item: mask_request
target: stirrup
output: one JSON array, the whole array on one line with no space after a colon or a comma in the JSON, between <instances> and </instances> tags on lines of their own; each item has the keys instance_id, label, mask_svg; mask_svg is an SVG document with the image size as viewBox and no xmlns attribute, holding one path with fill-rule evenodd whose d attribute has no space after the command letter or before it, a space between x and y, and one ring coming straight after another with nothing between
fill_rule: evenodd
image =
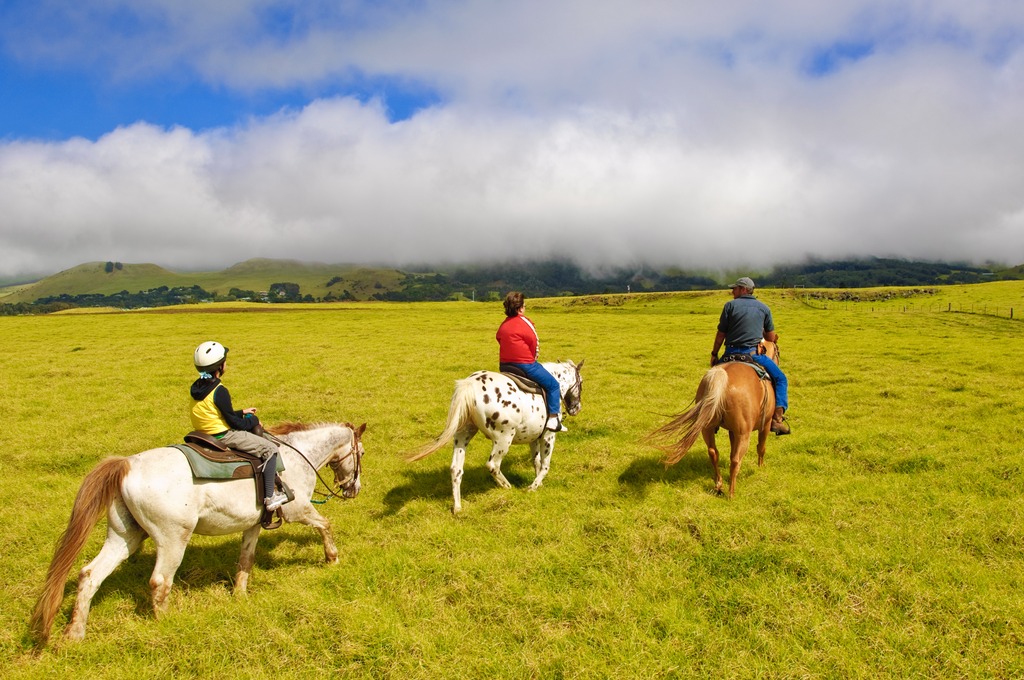
<instances>
[{"instance_id":1,"label":"stirrup","mask_svg":"<svg viewBox=\"0 0 1024 680\"><path fill-rule=\"evenodd\" d=\"M561 432L567 432L568 430L564 425L559 417L555 416L550 416L545 423L544 431ZM554 419L554 427L550 427L549 424Z\"/></svg>"},{"instance_id":2,"label":"stirrup","mask_svg":"<svg viewBox=\"0 0 1024 680\"><path fill-rule=\"evenodd\" d=\"M287 502L295 501L295 495L293 490L281 479L280 475L276 475L275 478L276 493L279 491L284 493L287 497Z\"/></svg>"}]
</instances>

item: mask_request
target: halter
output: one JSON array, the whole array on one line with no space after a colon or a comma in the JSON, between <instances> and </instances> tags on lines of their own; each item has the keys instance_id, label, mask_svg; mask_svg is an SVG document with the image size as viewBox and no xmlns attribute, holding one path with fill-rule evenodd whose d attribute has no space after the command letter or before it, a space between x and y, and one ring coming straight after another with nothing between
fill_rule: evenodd
<instances>
[{"instance_id":1,"label":"halter","mask_svg":"<svg viewBox=\"0 0 1024 680\"><path fill-rule=\"evenodd\" d=\"M346 422L341 425L348 428L352 433L352 444L349 452L335 461L328 463L335 473L336 481L342 487L359 478L361 471L361 441L356 429L352 424ZM304 453L294 446L269 432L265 432L265 436L279 445L286 446L296 452L311 468L319 481L328 489L327 493L321 492L314 489L313 493L328 497L321 501L311 500L310 502L316 504L323 504L332 497L346 500L344 496L338 495L326 481ZM337 481L338 474L335 467L351 456L355 456L355 462L353 474L347 479L343 481Z\"/></svg>"}]
</instances>

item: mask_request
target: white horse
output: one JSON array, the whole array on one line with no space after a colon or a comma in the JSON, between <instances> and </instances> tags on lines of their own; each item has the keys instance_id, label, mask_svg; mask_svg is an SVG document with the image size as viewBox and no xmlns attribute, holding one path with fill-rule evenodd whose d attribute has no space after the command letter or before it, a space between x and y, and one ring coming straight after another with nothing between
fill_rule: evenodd
<instances>
[{"instance_id":1,"label":"white horse","mask_svg":"<svg viewBox=\"0 0 1024 680\"><path fill-rule=\"evenodd\" d=\"M556 433L544 429L548 414L543 395L525 393L506 375L489 371L479 371L466 378L457 381L444 431L433 441L409 455L407 461L417 461L436 451L454 439L454 448L451 471L454 504L453 513L461 512L461 482L463 474L466 446L479 430L494 443L486 466L497 484L504 489L512 487L499 468L511 444L529 443L537 477L527 490L534 491L540 487L549 469ZM561 397L569 414L575 416L581 410L582 373L583 361L578 366L571 361L542 364L559 381Z\"/></svg>"},{"instance_id":2,"label":"white horse","mask_svg":"<svg viewBox=\"0 0 1024 680\"><path fill-rule=\"evenodd\" d=\"M127 457L108 457L87 474L77 495L67 529L60 538L30 624L33 635L41 645L48 641L54 619L62 599L66 577L101 515L106 511L108 523L106 539L97 557L81 569L73 614L64 635L71 640L83 640L91 601L104 579L150 536L156 545L156 561L150 580L154 610L158 616L165 611L172 582L191 536L243 533L240 560L234 584L235 593L245 593L261 528L262 508L257 505L254 479L196 480L182 451L164 446ZM280 507L285 522L297 522L314 527L322 536L326 561L335 564L339 558L329 522L309 504L321 466L329 464L345 499L355 497L360 489L363 423L358 429L347 423L308 425L286 423L266 430L278 437L285 468L281 479L295 492L295 500Z\"/></svg>"}]
</instances>

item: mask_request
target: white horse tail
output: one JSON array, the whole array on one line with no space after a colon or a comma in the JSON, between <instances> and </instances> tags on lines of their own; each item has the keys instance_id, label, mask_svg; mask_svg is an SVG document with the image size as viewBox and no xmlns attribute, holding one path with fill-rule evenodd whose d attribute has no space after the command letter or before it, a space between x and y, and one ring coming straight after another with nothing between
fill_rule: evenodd
<instances>
[{"instance_id":1,"label":"white horse tail","mask_svg":"<svg viewBox=\"0 0 1024 680\"><path fill-rule=\"evenodd\" d=\"M129 459L122 457L111 457L102 461L84 478L75 500L68 526L58 541L48 572L44 587L30 619L30 631L39 643L44 644L48 641L54 618L62 600L65 582L70 570L89 537L92 530L113 501L120 493L121 485L130 468Z\"/></svg>"},{"instance_id":2,"label":"white horse tail","mask_svg":"<svg viewBox=\"0 0 1024 680\"><path fill-rule=\"evenodd\" d=\"M651 439L667 436L682 436L674 446L662 447L666 453L665 466L675 464L687 453L703 430L720 420L724 414L724 404L729 375L722 366L715 366L706 372L701 380L698 390L703 392L703 396L688 410L672 419L666 424L649 435Z\"/></svg>"},{"instance_id":3,"label":"white horse tail","mask_svg":"<svg viewBox=\"0 0 1024 680\"><path fill-rule=\"evenodd\" d=\"M411 462L420 460L441 448L453 440L457 432L471 419L471 409L475 404L474 380L469 379L457 380L455 390L451 402L445 428L434 440L408 455L406 461Z\"/></svg>"}]
</instances>

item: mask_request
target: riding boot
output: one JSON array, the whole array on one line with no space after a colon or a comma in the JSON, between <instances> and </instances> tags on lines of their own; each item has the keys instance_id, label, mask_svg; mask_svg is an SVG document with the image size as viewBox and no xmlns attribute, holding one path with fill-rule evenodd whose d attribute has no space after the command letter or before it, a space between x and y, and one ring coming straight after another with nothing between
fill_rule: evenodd
<instances>
[{"instance_id":1,"label":"riding boot","mask_svg":"<svg viewBox=\"0 0 1024 680\"><path fill-rule=\"evenodd\" d=\"M276 466L277 458L277 453L266 458L260 467L262 474L262 480L264 488L264 492L265 498L269 498L274 495L275 491Z\"/></svg>"},{"instance_id":2,"label":"riding boot","mask_svg":"<svg viewBox=\"0 0 1024 680\"><path fill-rule=\"evenodd\" d=\"M264 505L267 511L273 511L278 509L282 505L292 500L284 493L275 490L276 467L277 455L276 453L263 462L262 466L264 489Z\"/></svg>"},{"instance_id":3,"label":"riding boot","mask_svg":"<svg viewBox=\"0 0 1024 680\"><path fill-rule=\"evenodd\" d=\"M771 424L771 432L772 432L778 435L787 435L791 433L790 427L784 418L784 409L781 407L776 407L774 413Z\"/></svg>"}]
</instances>

